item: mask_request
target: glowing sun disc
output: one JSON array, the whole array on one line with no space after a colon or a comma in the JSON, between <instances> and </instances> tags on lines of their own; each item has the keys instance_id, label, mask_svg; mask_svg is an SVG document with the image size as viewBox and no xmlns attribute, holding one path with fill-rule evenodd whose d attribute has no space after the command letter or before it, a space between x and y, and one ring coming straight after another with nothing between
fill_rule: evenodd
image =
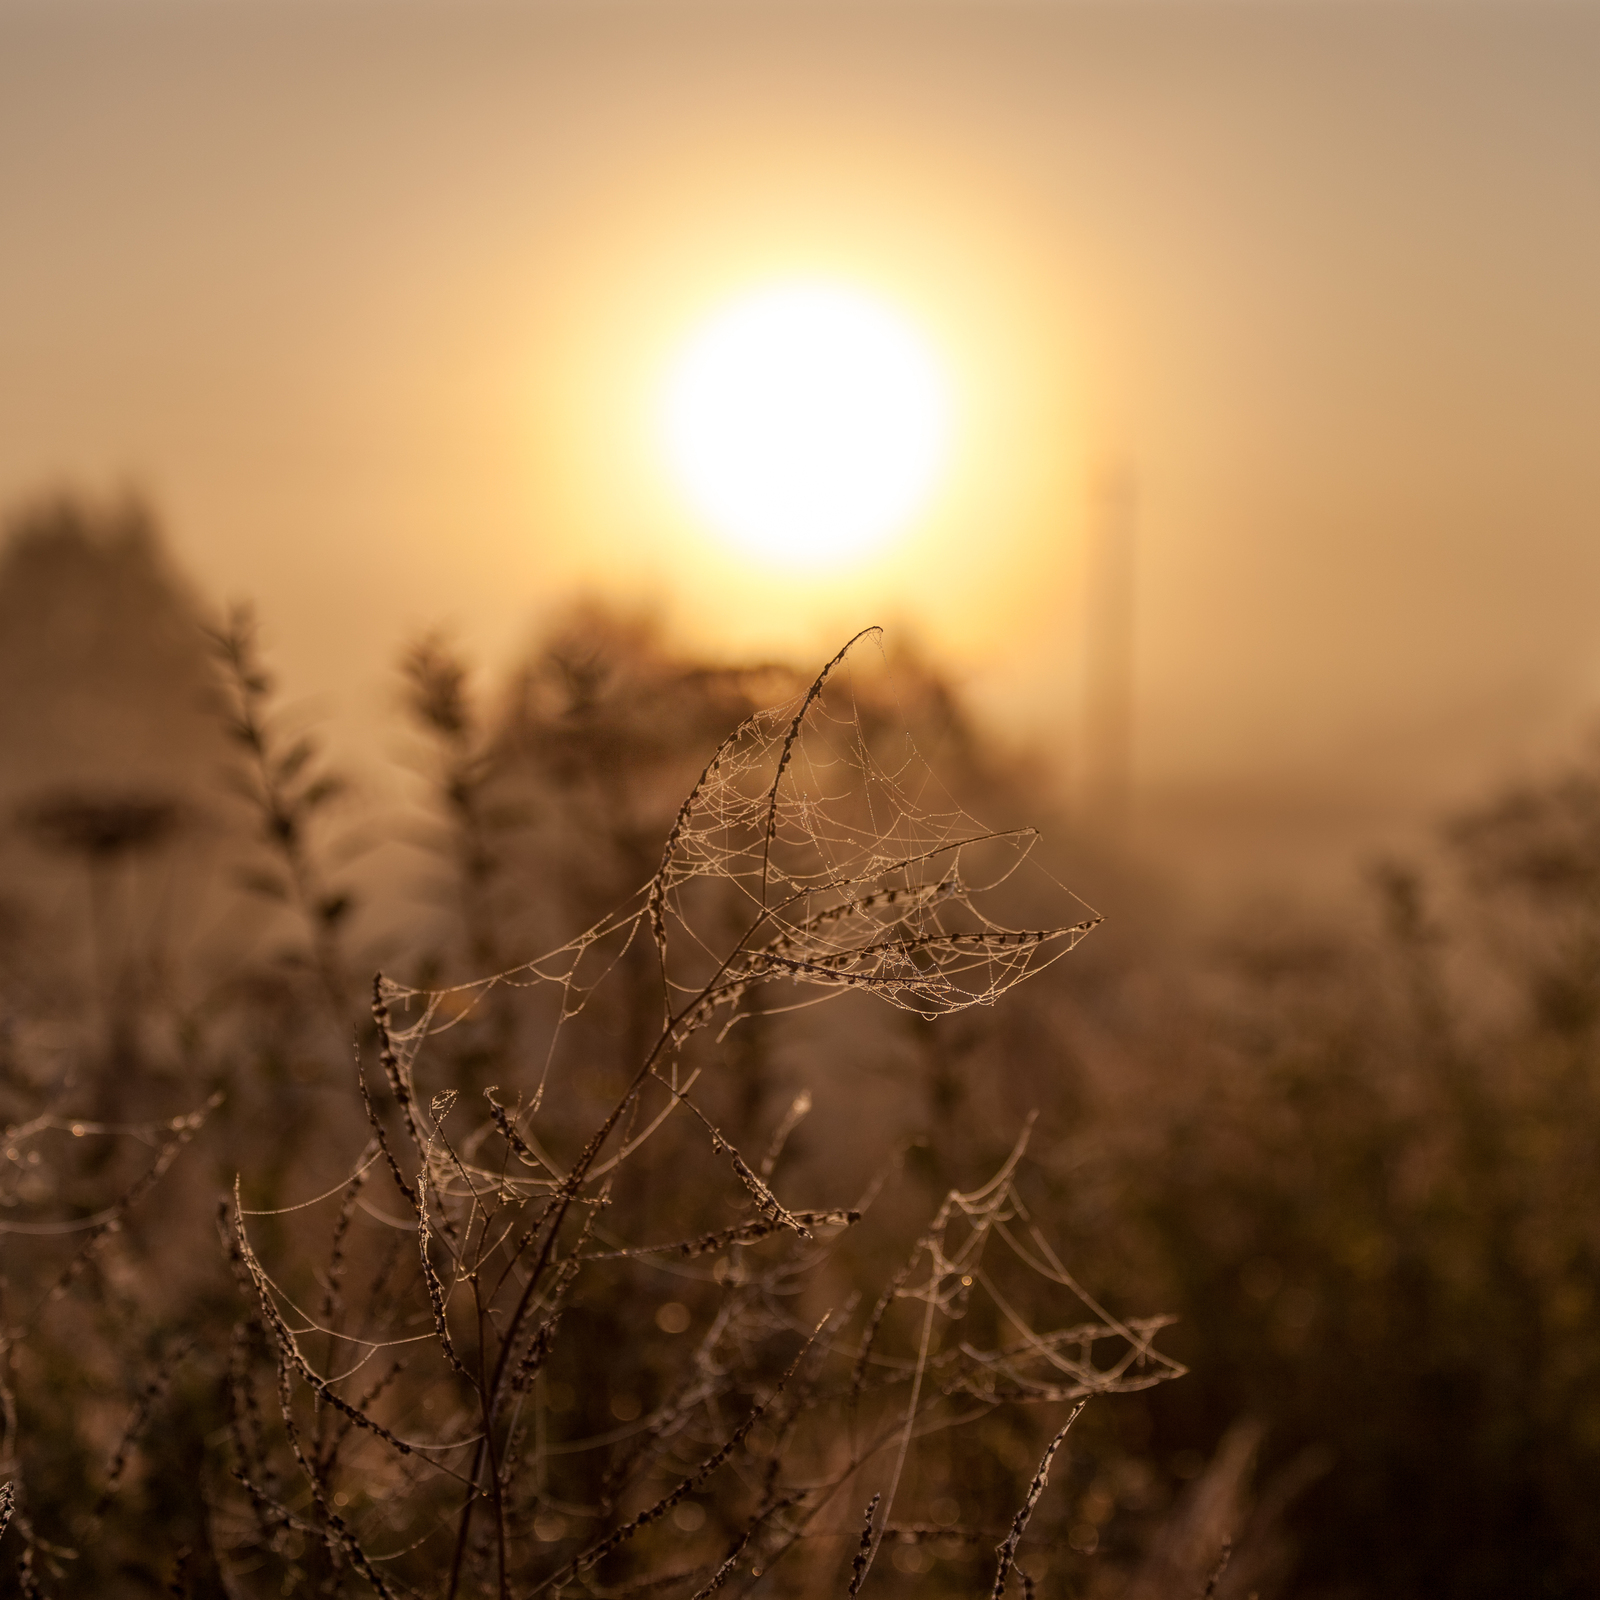
<instances>
[{"instance_id":1,"label":"glowing sun disc","mask_svg":"<svg viewBox=\"0 0 1600 1600\"><path fill-rule=\"evenodd\" d=\"M890 306L845 286L797 281L763 288L724 307L692 335L669 375L663 396L662 431L666 453L693 505L723 534L764 560L795 566L820 566L866 555L907 524L928 499L944 466L951 428L951 406L946 376L920 332Z\"/></svg>"}]
</instances>

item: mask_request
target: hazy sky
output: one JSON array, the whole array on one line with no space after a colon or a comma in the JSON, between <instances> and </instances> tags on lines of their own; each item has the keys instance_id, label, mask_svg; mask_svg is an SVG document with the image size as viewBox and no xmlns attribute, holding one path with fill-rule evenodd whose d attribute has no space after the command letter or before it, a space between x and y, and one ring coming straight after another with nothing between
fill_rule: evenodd
<instances>
[{"instance_id":1,"label":"hazy sky","mask_svg":"<svg viewBox=\"0 0 1600 1600\"><path fill-rule=\"evenodd\" d=\"M1138 763L1150 784L1240 778L1446 788L1571 724L1600 692L1600 7L1584 4L1012 4L546 3L3 0L0 4L0 503L59 486L142 486L165 517L180 555L214 595L254 597L296 683L369 707L400 641L424 624L447 622L482 660L504 660L537 613L580 584L664 598L680 631L724 649L811 646L863 620L912 620L1061 738L1070 723L1085 475L1107 459L1127 462L1139 481ZM959 375L967 441L944 498L888 557L826 584L790 585L724 551L667 492L642 419L661 363L691 319L744 285L796 271L846 277L893 298L926 325Z\"/></svg>"}]
</instances>

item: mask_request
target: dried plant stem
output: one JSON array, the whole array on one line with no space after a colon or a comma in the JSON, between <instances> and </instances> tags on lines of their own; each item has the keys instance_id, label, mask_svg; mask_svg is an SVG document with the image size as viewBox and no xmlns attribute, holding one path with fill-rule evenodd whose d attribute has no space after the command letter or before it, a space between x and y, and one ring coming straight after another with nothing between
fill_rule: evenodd
<instances>
[{"instance_id":1,"label":"dried plant stem","mask_svg":"<svg viewBox=\"0 0 1600 1600\"><path fill-rule=\"evenodd\" d=\"M998 1562L996 1575L991 1592L991 1600L1001 1600L1019 1546L1029 1520L1047 1484L1049 1471L1054 1458L1087 1402L1085 1398L1079 1401L1045 1451L1022 1505L1018 1510L1006 1539L997 1549Z\"/></svg>"},{"instance_id":2,"label":"dried plant stem","mask_svg":"<svg viewBox=\"0 0 1600 1600\"><path fill-rule=\"evenodd\" d=\"M784 740L771 787L764 836L761 876L761 904L765 909L770 878L771 847L776 835L778 803L782 781L807 717L831 675L858 642L869 635L881 635L882 629L875 625L862 630L852 637L820 671L808 690Z\"/></svg>"},{"instance_id":3,"label":"dried plant stem","mask_svg":"<svg viewBox=\"0 0 1600 1600\"><path fill-rule=\"evenodd\" d=\"M1210 1573L1203 1591L1202 1600L1212 1600L1230 1563L1232 1552L1232 1537L1224 1537L1218 1561Z\"/></svg>"},{"instance_id":4,"label":"dried plant stem","mask_svg":"<svg viewBox=\"0 0 1600 1600\"><path fill-rule=\"evenodd\" d=\"M730 1549L726 1557L708 1583L694 1594L691 1600L707 1600L723 1586L733 1574L745 1549L756 1529L753 1523L741 1533Z\"/></svg>"},{"instance_id":5,"label":"dried plant stem","mask_svg":"<svg viewBox=\"0 0 1600 1600\"><path fill-rule=\"evenodd\" d=\"M865 1511L863 1528L858 1547L852 1563L852 1574L847 1593L851 1600L859 1593L869 1570L875 1543L875 1516L882 1497L881 1492L874 1494Z\"/></svg>"},{"instance_id":6,"label":"dried plant stem","mask_svg":"<svg viewBox=\"0 0 1600 1600\"><path fill-rule=\"evenodd\" d=\"M557 1573L537 1586L531 1593L537 1594L552 1586L560 1588L573 1577L589 1569L644 1527L657 1520L705 1481L725 1462L769 1408L782 1394L825 1324L825 1318L804 1345L771 1393L755 1406L726 1442L665 1496L575 1557Z\"/></svg>"}]
</instances>

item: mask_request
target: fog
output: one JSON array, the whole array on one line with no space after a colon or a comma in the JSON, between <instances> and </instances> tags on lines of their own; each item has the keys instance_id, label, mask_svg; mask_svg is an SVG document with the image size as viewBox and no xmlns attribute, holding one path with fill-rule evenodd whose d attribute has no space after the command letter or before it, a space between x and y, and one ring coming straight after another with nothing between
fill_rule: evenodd
<instances>
[{"instance_id":1,"label":"fog","mask_svg":"<svg viewBox=\"0 0 1600 1600\"><path fill-rule=\"evenodd\" d=\"M1600 1166L1600 629L1600 10L1576 4L570 0L0 0L0 1569L28 1596L584 1596L1327 1600L1589 1594L1600 1563ZM936 419L903 456L936 487L905 524L827 564L816 535L722 532L662 439L663 384L695 331L751 303L804 308L779 339L829 351L814 401L869 484L908 415ZM694 437L711 477L749 466L743 418L802 385L744 339ZM802 488L838 489L800 407L781 438ZM756 473L751 525L794 505ZM875 389L869 344L907 358Z\"/></svg>"},{"instance_id":2,"label":"fog","mask_svg":"<svg viewBox=\"0 0 1600 1600\"><path fill-rule=\"evenodd\" d=\"M1582 5L445 6L72 4L0 12L0 501L64 487L142 491L169 526L179 559L210 594L257 601L294 684L358 726L383 704L380 683L404 636L441 622L499 663L575 588L653 601L685 641L727 653L812 649L866 620L902 625L949 654L999 722L1070 757L1081 719L1086 484L1110 460L1138 482L1134 737L1137 804L1157 832L1245 806L1342 839L1429 808L1570 741L1594 699L1600 398L1599 20ZM640 439L639 405L664 341L694 305L790 263L864 274L923 310L965 364L973 438L959 482L883 563L800 588L727 552L670 501Z\"/></svg>"}]
</instances>

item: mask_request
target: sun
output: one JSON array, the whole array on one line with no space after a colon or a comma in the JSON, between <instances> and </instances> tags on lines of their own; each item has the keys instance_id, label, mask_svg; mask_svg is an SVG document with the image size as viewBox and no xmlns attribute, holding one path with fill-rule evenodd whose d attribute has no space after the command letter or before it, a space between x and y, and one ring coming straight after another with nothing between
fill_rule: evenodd
<instances>
[{"instance_id":1,"label":"sun","mask_svg":"<svg viewBox=\"0 0 1600 1600\"><path fill-rule=\"evenodd\" d=\"M928 502L946 466L953 431L950 385L933 348L913 322L888 303L843 284L794 280L765 286L724 305L691 333L671 367L661 394L660 431L668 460L694 508L721 534L764 562L791 567L827 567L865 558L902 530Z\"/></svg>"}]
</instances>

